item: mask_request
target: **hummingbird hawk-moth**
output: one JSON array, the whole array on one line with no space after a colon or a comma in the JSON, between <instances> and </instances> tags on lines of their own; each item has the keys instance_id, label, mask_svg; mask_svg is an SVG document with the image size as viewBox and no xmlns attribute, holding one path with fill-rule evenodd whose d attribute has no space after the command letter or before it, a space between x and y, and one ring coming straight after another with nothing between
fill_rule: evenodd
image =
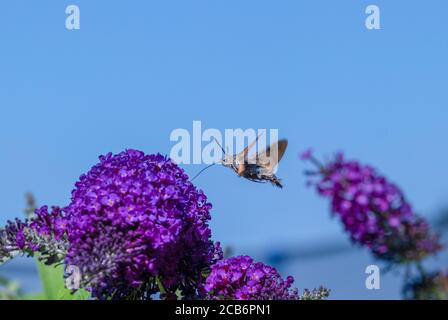
<instances>
[{"instance_id":1,"label":"hummingbird hawk-moth","mask_svg":"<svg viewBox=\"0 0 448 320\"><path fill-rule=\"evenodd\" d=\"M221 161L222 165L233 170L239 176L255 182L270 182L277 187L282 188L283 186L275 174L274 169L280 161L285 153L288 144L288 140L279 140L260 152L256 153L249 158L248 156L249 152L255 145L259 137L249 145L242 151L235 155L231 155L224 153L224 157Z\"/></svg>"},{"instance_id":2,"label":"hummingbird hawk-moth","mask_svg":"<svg viewBox=\"0 0 448 320\"><path fill-rule=\"evenodd\" d=\"M286 139L277 141L264 150L255 154L249 158L248 155L250 150L254 147L260 136L242 151L240 153L233 155L226 153L222 146L215 140L216 142L222 150L224 155L223 159L219 163L233 170L239 176L255 182L270 182L275 186L282 188L283 187L280 180L275 175L274 170L277 165L283 156L285 152L288 142ZM192 181L205 170L216 163L210 165L199 172L192 180Z\"/></svg>"},{"instance_id":3,"label":"hummingbird hawk-moth","mask_svg":"<svg viewBox=\"0 0 448 320\"><path fill-rule=\"evenodd\" d=\"M280 140L272 144L264 150L255 154L249 158L248 155L250 151L255 145L261 135L261 133L253 142L242 151L239 153L234 155L227 153L215 138L215 141L222 150L224 155L223 159L219 163L233 170L239 176L255 182L270 182L275 186L281 188L283 187L280 179L276 177L274 170L282 158L286 150L288 142L286 139ZM200 171L196 176L191 179L192 181L208 168L216 164L215 162Z\"/></svg>"}]
</instances>

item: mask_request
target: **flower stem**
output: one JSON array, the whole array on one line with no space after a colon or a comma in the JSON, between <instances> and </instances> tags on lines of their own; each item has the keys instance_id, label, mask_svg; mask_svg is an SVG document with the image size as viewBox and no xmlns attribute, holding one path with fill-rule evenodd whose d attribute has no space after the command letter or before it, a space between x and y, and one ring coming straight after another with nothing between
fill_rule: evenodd
<instances>
[{"instance_id":1,"label":"flower stem","mask_svg":"<svg viewBox=\"0 0 448 320\"><path fill-rule=\"evenodd\" d=\"M423 266L421 262L417 262L416 265L417 269L419 272L422 279L426 279L427 277L427 273Z\"/></svg>"},{"instance_id":2,"label":"flower stem","mask_svg":"<svg viewBox=\"0 0 448 320\"><path fill-rule=\"evenodd\" d=\"M163 295L167 293L167 291L159 277L156 277L156 282L159 289L161 295Z\"/></svg>"}]
</instances>

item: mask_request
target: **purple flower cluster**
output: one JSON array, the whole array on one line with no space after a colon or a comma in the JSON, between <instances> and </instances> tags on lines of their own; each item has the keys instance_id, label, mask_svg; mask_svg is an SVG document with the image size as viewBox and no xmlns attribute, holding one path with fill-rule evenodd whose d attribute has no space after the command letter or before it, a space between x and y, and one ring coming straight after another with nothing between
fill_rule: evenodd
<instances>
[{"instance_id":1,"label":"purple flower cluster","mask_svg":"<svg viewBox=\"0 0 448 320\"><path fill-rule=\"evenodd\" d=\"M34 230L39 234L43 236L47 236L55 239L56 240L62 240L66 233L67 221L61 209L56 206L52 207L50 213L48 210L48 206L43 206L35 210L35 217L31 220L30 224L30 228Z\"/></svg>"},{"instance_id":2,"label":"purple flower cluster","mask_svg":"<svg viewBox=\"0 0 448 320\"><path fill-rule=\"evenodd\" d=\"M207 293L207 298L215 300L297 300L301 298L297 289L291 289L294 279L290 276L283 280L276 269L259 262L255 264L251 257L247 256L238 256L219 261L213 266L210 274L206 280L205 289ZM325 298L328 294L328 290L323 289L319 292L326 292L320 295L315 290L312 295L310 291L306 298Z\"/></svg>"},{"instance_id":3,"label":"purple flower cluster","mask_svg":"<svg viewBox=\"0 0 448 320\"><path fill-rule=\"evenodd\" d=\"M323 165L314 159L310 151L306 151L301 157L304 160L309 160L318 166L318 170L306 173L316 178L308 183L316 186L318 193L323 196L331 199L331 211L340 217L346 230L350 233L353 242L369 247L376 257L396 263L422 260L425 256L435 253L441 249L438 236L432 233L426 221L422 218L414 214L412 207L405 198L401 190L370 166L363 165L356 161L345 160L342 154L336 155L335 159Z\"/></svg>"},{"instance_id":4,"label":"purple flower cluster","mask_svg":"<svg viewBox=\"0 0 448 320\"><path fill-rule=\"evenodd\" d=\"M209 225L211 206L203 192L196 189L182 169L163 155L148 155L136 150L127 150L116 155L108 154L100 157L100 161L75 184L70 204L62 209L54 207L49 211L47 205L35 210L33 217L22 221L18 219L0 230L0 264L22 252L32 257L37 251L40 258L48 264L61 263L76 268L80 273L80 287L89 290L93 298L104 299L150 299L159 292L161 299L279 299L283 300L300 299L325 299L330 292L324 288L305 290L301 296L297 289L292 289L293 277L282 279L274 268L253 261L251 257L243 256L222 260L222 251L219 242L212 243Z\"/></svg>"},{"instance_id":5,"label":"purple flower cluster","mask_svg":"<svg viewBox=\"0 0 448 320\"><path fill-rule=\"evenodd\" d=\"M100 157L100 162L87 173L81 176L72 193L72 201L64 210L66 214L69 246L65 261L67 265L78 266L82 275L83 286L89 289L96 298L128 298L149 299L153 293L159 292L168 296L179 290L184 298L196 298L203 281L202 274L222 254L219 245L210 241L211 233L208 223L210 219L209 211L211 207L202 191L196 189L181 168L162 155L146 155L142 152L134 150L127 150L116 155L109 154Z\"/></svg>"},{"instance_id":6,"label":"purple flower cluster","mask_svg":"<svg viewBox=\"0 0 448 320\"><path fill-rule=\"evenodd\" d=\"M65 254L67 245L66 238L66 220L60 208L54 206L49 213L47 205L35 210L35 215L30 219L22 220L9 221L4 229L0 230L0 262L4 262L20 253L32 256L38 251L40 254L40 259L50 264L60 260Z\"/></svg>"}]
</instances>

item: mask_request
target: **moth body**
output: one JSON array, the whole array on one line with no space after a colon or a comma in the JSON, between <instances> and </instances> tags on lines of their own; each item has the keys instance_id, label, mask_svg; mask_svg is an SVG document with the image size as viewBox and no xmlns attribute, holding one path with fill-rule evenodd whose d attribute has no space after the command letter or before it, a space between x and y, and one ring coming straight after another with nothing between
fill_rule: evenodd
<instances>
[{"instance_id":1,"label":"moth body","mask_svg":"<svg viewBox=\"0 0 448 320\"><path fill-rule=\"evenodd\" d=\"M256 182L270 182L275 186L281 188L283 187L280 180L276 176L272 171L260 166L256 164L246 164L245 166L245 170L239 174L241 176L249 180Z\"/></svg>"}]
</instances>

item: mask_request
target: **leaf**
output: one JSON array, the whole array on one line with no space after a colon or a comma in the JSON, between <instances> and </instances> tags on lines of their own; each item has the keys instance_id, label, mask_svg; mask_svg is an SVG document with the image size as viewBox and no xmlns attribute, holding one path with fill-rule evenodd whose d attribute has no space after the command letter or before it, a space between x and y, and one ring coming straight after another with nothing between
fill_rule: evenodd
<instances>
[{"instance_id":1,"label":"leaf","mask_svg":"<svg viewBox=\"0 0 448 320\"><path fill-rule=\"evenodd\" d=\"M73 293L72 292L72 291L65 288L61 292L60 290L58 300L88 300L90 296L89 292L85 291L87 290L79 289Z\"/></svg>"},{"instance_id":2,"label":"leaf","mask_svg":"<svg viewBox=\"0 0 448 320\"><path fill-rule=\"evenodd\" d=\"M43 293L46 300L87 300L90 296L88 292L84 290L80 289L74 293L69 289L65 288L64 270L63 265L53 265L49 266L40 261L37 259L37 265L41 280L44 292Z\"/></svg>"},{"instance_id":3,"label":"leaf","mask_svg":"<svg viewBox=\"0 0 448 320\"><path fill-rule=\"evenodd\" d=\"M55 266L46 266L42 261L37 260L37 266L42 284L43 288L43 292L45 296L45 299L50 300L56 300L60 291L65 287L64 283L63 270L63 265Z\"/></svg>"}]
</instances>

